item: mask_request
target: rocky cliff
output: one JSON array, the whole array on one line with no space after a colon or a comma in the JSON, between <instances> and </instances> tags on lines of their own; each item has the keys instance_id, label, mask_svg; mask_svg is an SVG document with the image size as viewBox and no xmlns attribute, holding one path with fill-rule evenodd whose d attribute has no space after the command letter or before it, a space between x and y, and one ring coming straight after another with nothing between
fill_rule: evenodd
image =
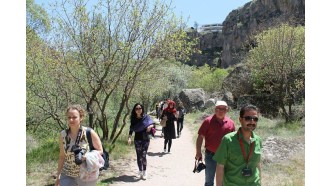
<instances>
[{"instance_id":1,"label":"rocky cliff","mask_svg":"<svg viewBox=\"0 0 330 186\"><path fill-rule=\"evenodd\" d=\"M253 40L252 36L270 27L283 23L288 23L292 25L305 25L305 0L252 0L244 5L244 6L229 13L224 22L222 23L223 27L222 32L215 33L201 34L196 31L191 36L200 38L200 42L198 47L202 52L202 54L194 54L188 64L202 65L206 63L212 66L217 66L223 68L236 65L243 60L247 52L250 44L253 44Z\"/></svg>"}]
</instances>

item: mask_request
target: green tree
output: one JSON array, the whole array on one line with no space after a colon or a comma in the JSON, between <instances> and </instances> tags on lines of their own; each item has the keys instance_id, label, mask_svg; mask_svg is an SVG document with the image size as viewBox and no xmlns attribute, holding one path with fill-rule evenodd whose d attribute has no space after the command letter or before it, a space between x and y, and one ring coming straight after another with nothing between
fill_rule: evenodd
<instances>
[{"instance_id":1,"label":"green tree","mask_svg":"<svg viewBox=\"0 0 330 186\"><path fill-rule=\"evenodd\" d=\"M35 31L46 32L50 30L50 21L47 13L45 9L34 2L34 0L27 0L26 3L26 24L29 29L27 29L27 32L32 31L37 32Z\"/></svg>"},{"instance_id":2,"label":"green tree","mask_svg":"<svg viewBox=\"0 0 330 186\"><path fill-rule=\"evenodd\" d=\"M257 42L257 47L253 48L249 53L248 62L248 66L250 67L255 89L259 94L270 94L274 96L285 116L286 122L291 122L293 113L292 108L296 97L304 91L305 65L305 30L303 26L292 27L286 24L265 31L256 36Z\"/></svg>"},{"instance_id":3,"label":"green tree","mask_svg":"<svg viewBox=\"0 0 330 186\"><path fill-rule=\"evenodd\" d=\"M209 65L205 64L204 66L200 67L194 67L193 71L192 72L192 76L189 81L188 86L190 88L201 88L205 91L209 93L220 91L222 86L224 79L228 74L227 70L223 69L215 68L211 68Z\"/></svg>"},{"instance_id":4,"label":"green tree","mask_svg":"<svg viewBox=\"0 0 330 186\"><path fill-rule=\"evenodd\" d=\"M33 0L28 0L26 3L27 10L26 38L26 81L27 99L26 103L27 123L27 129L35 131L39 128L39 126L46 123L50 120L59 121L60 117L59 112L59 103L56 98L61 97L61 90L55 91L56 87L56 78L58 74L56 70L57 63L50 58L52 52L45 41L39 35L45 34L51 30L50 21L47 12L39 5L35 4ZM48 106L51 102L52 107L48 107ZM58 122L63 126L66 124ZM48 127L49 130L52 127ZM51 134L51 131L47 132Z\"/></svg>"},{"instance_id":5,"label":"green tree","mask_svg":"<svg viewBox=\"0 0 330 186\"><path fill-rule=\"evenodd\" d=\"M70 1L57 1L54 5L53 30L49 37L49 52L44 54L45 59L51 59L51 69L43 69L44 79L38 78L40 91L34 91L34 96L38 93L40 99L46 99L36 107L57 108L63 112L67 104L74 102L85 103L88 114L89 127L100 127L103 139L109 139L113 145L126 124L126 120L130 112L129 104L132 97L132 93L136 88L137 84L141 84L146 80L144 75L163 64L168 60L184 59L191 54L191 47L194 43L187 40L187 36L183 29L181 20L176 19L170 7L162 2L153 2L146 0L136 1L132 0L126 1L112 0L100 1L90 9L86 8L87 1L81 0L74 0ZM48 89L41 87L45 84L50 84ZM65 127L60 123L66 123L59 118L60 127ZM58 112L54 114L60 115Z\"/></svg>"}]
</instances>

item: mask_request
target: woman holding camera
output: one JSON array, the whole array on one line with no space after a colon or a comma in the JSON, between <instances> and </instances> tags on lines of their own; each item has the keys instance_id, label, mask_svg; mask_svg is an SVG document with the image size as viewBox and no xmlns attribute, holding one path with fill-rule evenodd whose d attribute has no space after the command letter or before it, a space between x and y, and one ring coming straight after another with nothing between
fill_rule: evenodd
<instances>
[{"instance_id":1,"label":"woman holding camera","mask_svg":"<svg viewBox=\"0 0 330 186\"><path fill-rule=\"evenodd\" d=\"M66 113L68 125L68 129L62 130L59 137L59 143L60 149L58 165L56 181L55 186L95 186L97 181L98 180L87 181L80 178L81 164L86 161L86 152L89 152L89 146L86 134L86 129L88 128L82 126L81 123L84 119L85 113L84 109L79 105L72 105L67 108ZM95 131L91 129L91 136L93 145L96 151L91 151L91 153L96 153L96 157L102 158L101 155L103 153L101 141L99 137ZM98 166L97 169L98 172Z\"/></svg>"},{"instance_id":2,"label":"woman holding camera","mask_svg":"<svg viewBox=\"0 0 330 186\"><path fill-rule=\"evenodd\" d=\"M136 103L133 108L131 112L131 122L129 134L128 143L130 146L131 142L131 137L133 132L135 132L134 141L135 148L137 157L137 162L139 170L139 177L143 179L147 179L147 174L146 170L147 166L147 161L146 157L148 148L150 143L150 138L149 136L153 134L154 121L152 120L150 116L144 113L144 108L142 104L138 103Z\"/></svg>"}]
</instances>

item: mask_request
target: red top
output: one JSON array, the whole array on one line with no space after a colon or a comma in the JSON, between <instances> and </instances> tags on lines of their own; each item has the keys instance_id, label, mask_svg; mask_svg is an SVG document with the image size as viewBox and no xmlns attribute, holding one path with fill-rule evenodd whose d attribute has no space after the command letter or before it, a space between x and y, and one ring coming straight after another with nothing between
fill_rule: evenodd
<instances>
[{"instance_id":1,"label":"red top","mask_svg":"<svg viewBox=\"0 0 330 186\"><path fill-rule=\"evenodd\" d=\"M234 123L229 117L225 116L223 120L224 121L219 122L216 117L215 115L211 115L204 120L198 132L199 135L203 135L205 140L205 148L209 150L210 151L215 153L217 149L220 144L223 137L225 135L228 133L235 131L235 127Z\"/></svg>"}]
</instances>

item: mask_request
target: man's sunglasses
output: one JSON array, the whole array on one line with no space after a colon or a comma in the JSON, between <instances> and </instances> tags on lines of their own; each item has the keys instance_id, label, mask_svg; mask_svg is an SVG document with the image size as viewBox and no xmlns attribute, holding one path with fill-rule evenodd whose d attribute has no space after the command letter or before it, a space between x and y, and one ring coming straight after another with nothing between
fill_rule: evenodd
<instances>
[{"instance_id":1,"label":"man's sunglasses","mask_svg":"<svg viewBox=\"0 0 330 186\"><path fill-rule=\"evenodd\" d=\"M242 117L246 120L244 121L252 121L252 120L256 122L258 122L258 117L248 116L244 116L246 117Z\"/></svg>"}]
</instances>

